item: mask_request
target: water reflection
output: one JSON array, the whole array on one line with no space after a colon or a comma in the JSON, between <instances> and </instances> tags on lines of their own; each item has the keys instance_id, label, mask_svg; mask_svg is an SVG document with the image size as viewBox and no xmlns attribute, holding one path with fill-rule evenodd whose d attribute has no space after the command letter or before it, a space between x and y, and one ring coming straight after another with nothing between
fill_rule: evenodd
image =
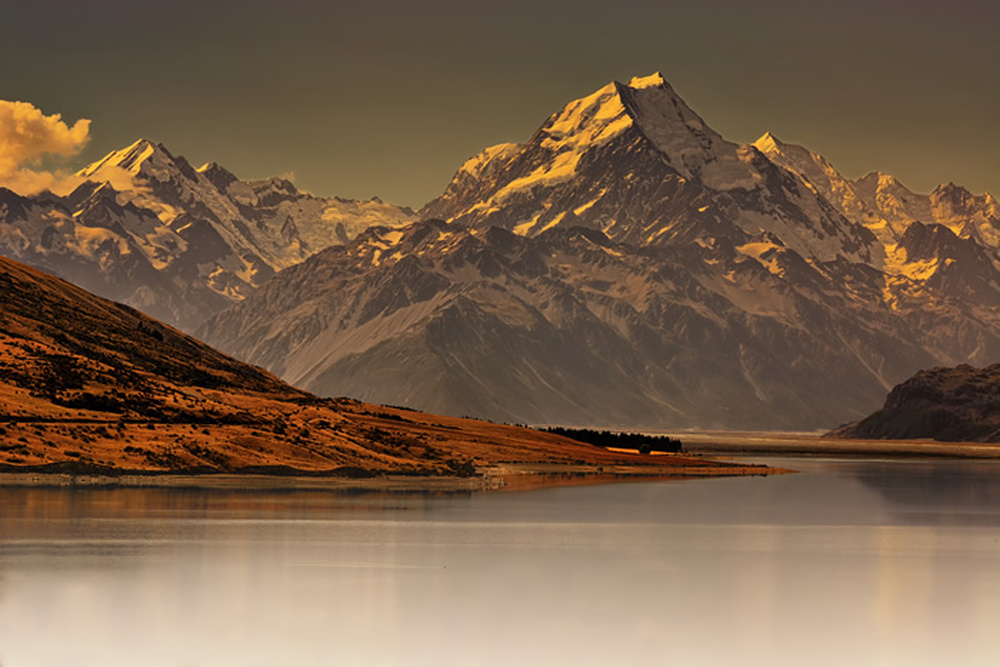
<instances>
[{"instance_id":1,"label":"water reflection","mask_svg":"<svg viewBox=\"0 0 1000 667\"><path fill-rule=\"evenodd\" d=\"M1000 525L1000 464L992 461L924 461L896 462L886 461L863 464L856 462L839 462L832 467L840 474L852 477L880 494L898 519L943 525ZM900 466L904 466L908 474L900 476Z\"/></svg>"},{"instance_id":2,"label":"water reflection","mask_svg":"<svg viewBox=\"0 0 1000 667\"><path fill-rule=\"evenodd\" d=\"M217 489L177 488L133 488L11 487L0 489L0 497L4 502L3 519L7 521L22 518L31 523L41 523L54 519L88 518L94 516L105 518L161 518L176 514L188 518L220 518L243 515L252 517L314 515L356 510L408 510L437 498L471 497L471 492L393 492L346 488L333 492L318 490L294 490L252 491Z\"/></svg>"},{"instance_id":3,"label":"water reflection","mask_svg":"<svg viewBox=\"0 0 1000 667\"><path fill-rule=\"evenodd\" d=\"M1000 653L994 630L1000 620L1000 511L988 486L1000 481L997 469L811 460L797 463L806 473L779 477L555 488L521 493L442 496L308 492L243 494L229 491L0 489L0 665L363 665L852 664L997 664ZM965 474L973 491L958 492Z\"/></svg>"}]
</instances>

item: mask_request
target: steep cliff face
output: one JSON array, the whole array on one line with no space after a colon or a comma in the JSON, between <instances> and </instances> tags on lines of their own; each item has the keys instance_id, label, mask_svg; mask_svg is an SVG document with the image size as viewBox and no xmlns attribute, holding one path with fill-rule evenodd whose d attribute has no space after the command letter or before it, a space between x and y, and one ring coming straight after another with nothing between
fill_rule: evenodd
<instances>
[{"instance_id":1,"label":"steep cliff face","mask_svg":"<svg viewBox=\"0 0 1000 667\"><path fill-rule=\"evenodd\" d=\"M861 421L836 429L831 435L850 438L904 439L930 438L945 441L967 441L1000 442L1000 363L980 369L965 365L952 368L937 367L920 372L893 388L881 409Z\"/></svg>"}]
</instances>

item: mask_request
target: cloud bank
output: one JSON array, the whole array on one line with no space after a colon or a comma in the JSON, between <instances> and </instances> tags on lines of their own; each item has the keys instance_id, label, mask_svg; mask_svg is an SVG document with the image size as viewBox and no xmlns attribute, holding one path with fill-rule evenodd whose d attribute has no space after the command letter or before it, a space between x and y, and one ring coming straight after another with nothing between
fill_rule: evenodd
<instances>
[{"instance_id":1,"label":"cloud bank","mask_svg":"<svg viewBox=\"0 0 1000 667\"><path fill-rule=\"evenodd\" d=\"M14 101L0 100L0 186L8 188L24 196L55 187L58 182L66 177L65 173L43 169L43 164L55 158L69 158L79 153L89 140L90 119L79 119L70 127L62 119L61 114L46 115L30 103Z\"/></svg>"}]
</instances>

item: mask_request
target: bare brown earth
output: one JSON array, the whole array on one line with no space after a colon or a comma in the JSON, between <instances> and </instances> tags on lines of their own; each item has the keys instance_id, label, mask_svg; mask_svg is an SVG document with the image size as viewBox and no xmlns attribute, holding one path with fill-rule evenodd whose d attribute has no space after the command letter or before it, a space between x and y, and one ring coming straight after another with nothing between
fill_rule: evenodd
<instances>
[{"instance_id":1,"label":"bare brown earth","mask_svg":"<svg viewBox=\"0 0 1000 667\"><path fill-rule=\"evenodd\" d=\"M103 484L231 486L363 486L385 488L475 488L642 478L767 474L776 470L680 455L650 456L606 450L530 429L426 414L343 399L322 399L287 385L265 371L237 361L130 308L97 297L56 278L6 259L0 259L0 484Z\"/></svg>"}]
</instances>

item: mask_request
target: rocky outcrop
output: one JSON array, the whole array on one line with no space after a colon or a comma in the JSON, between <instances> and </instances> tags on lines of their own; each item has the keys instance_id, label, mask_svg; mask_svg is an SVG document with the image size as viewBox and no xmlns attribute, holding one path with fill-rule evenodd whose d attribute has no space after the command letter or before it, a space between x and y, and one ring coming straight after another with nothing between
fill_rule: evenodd
<instances>
[{"instance_id":1,"label":"rocky outcrop","mask_svg":"<svg viewBox=\"0 0 1000 667\"><path fill-rule=\"evenodd\" d=\"M946 441L1000 442L1000 363L979 369L965 364L952 368L938 367L920 372L893 388L881 409L860 421L837 429L830 434L836 437L870 439L932 439Z\"/></svg>"}]
</instances>

